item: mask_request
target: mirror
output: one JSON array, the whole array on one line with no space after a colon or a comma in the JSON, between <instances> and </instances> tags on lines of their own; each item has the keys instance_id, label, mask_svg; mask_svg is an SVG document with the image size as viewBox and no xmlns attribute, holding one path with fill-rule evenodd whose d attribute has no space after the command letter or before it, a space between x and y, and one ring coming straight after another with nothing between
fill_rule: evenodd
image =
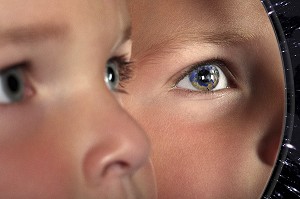
<instances>
[{"instance_id":1,"label":"mirror","mask_svg":"<svg viewBox=\"0 0 300 199\"><path fill-rule=\"evenodd\" d=\"M300 198L300 177L300 160L299 113L299 94L300 86L299 82L300 50L299 46L300 42L300 18L299 14L300 2L296 0L283 1L275 0L271 0L271 3L265 2L268 12L273 12L270 16L272 20L278 36L280 47L281 45L282 57L284 62L286 87L286 121L284 137L278 159L270 181L264 194L264 198L273 198L277 199L288 198Z\"/></svg>"},{"instance_id":2,"label":"mirror","mask_svg":"<svg viewBox=\"0 0 300 199\"><path fill-rule=\"evenodd\" d=\"M122 96L122 104L142 126L148 134L152 143L152 158L158 186L158 197L163 199L216 198L260 198L263 194L275 166L285 122L285 86L283 65L279 47L272 24L262 3L257 0L244 1L234 0L229 1L179 0L167 1L155 0L151 1L129 0L133 27L132 37L133 41L132 64L134 75L122 85L128 94Z\"/></svg>"}]
</instances>

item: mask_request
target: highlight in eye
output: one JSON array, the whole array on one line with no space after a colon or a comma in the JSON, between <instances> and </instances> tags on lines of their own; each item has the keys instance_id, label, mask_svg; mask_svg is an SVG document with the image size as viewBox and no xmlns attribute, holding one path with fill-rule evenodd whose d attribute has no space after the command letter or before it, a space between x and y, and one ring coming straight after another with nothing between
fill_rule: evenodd
<instances>
[{"instance_id":1,"label":"highlight in eye","mask_svg":"<svg viewBox=\"0 0 300 199\"><path fill-rule=\"evenodd\" d=\"M24 96L24 81L22 71L20 67L20 65L17 65L4 70L0 72L0 103L5 104L7 104L17 102L22 100Z\"/></svg>"},{"instance_id":2,"label":"highlight in eye","mask_svg":"<svg viewBox=\"0 0 300 199\"><path fill-rule=\"evenodd\" d=\"M218 65L217 63L210 63L208 64L199 64L193 67L192 70L188 71L184 76L176 85L177 88L181 88L189 90L197 91L201 91L205 92L210 91L216 91L222 89L224 89L228 87L228 80L226 76L222 70Z\"/></svg>"},{"instance_id":3,"label":"highlight in eye","mask_svg":"<svg viewBox=\"0 0 300 199\"><path fill-rule=\"evenodd\" d=\"M109 89L114 91L121 92L125 92L122 90L117 88L121 87L124 82L131 78L131 74L132 72L131 67L131 63L127 61L126 60L123 56L119 57L114 57L108 60L106 64L106 70L104 79Z\"/></svg>"}]
</instances>

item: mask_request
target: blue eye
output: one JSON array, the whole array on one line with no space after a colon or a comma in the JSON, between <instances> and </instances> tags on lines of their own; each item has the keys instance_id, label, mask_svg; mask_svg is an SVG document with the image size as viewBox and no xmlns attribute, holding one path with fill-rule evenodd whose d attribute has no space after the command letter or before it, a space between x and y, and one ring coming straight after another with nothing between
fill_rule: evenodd
<instances>
[{"instance_id":1,"label":"blue eye","mask_svg":"<svg viewBox=\"0 0 300 199\"><path fill-rule=\"evenodd\" d=\"M17 102L23 99L24 91L24 83L21 69L17 67L14 67L0 72L0 103L8 104L9 103Z\"/></svg>"},{"instance_id":2,"label":"blue eye","mask_svg":"<svg viewBox=\"0 0 300 199\"><path fill-rule=\"evenodd\" d=\"M213 91L222 89L227 88L228 84L227 78L226 77L222 70L215 64L207 64L205 65L201 65L194 69L185 76L176 86L178 88L182 88L190 90L203 91Z\"/></svg>"},{"instance_id":3,"label":"blue eye","mask_svg":"<svg viewBox=\"0 0 300 199\"><path fill-rule=\"evenodd\" d=\"M198 89L201 90L207 90L209 91L215 88L219 81L219 72L218 70L215 66L211 65L206 65L199 67L191 72L189 75L189 79L193 86Z\"/></svg>"},{"instance_id":4,"label":"blue eye","mask_svg":"<svg viewBox=\"0 0 300 199\"><path fill-rule=\"evenodd\" d=\"M106 71L104 81L105 79L106 84L110 90L115 90L119 84L120 79L119 75L118 66L119 63L113 60L109 60L106 64Z\"/></svg>"}]
</instances>

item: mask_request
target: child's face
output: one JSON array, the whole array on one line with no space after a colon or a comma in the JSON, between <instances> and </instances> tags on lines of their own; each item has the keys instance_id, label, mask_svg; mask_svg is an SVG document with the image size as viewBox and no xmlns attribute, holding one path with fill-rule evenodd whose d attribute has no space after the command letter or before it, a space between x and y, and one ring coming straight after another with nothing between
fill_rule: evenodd
<instances>
[{"instance_id":1,"label":"child's face","mask_svg":"<svg viewBox=\"0 0 300 199\"><path fill-rule=\"evenodd\" d=\"M0 126L0 198L114 198L153 198L153 179L148 160L149 146L147 139L141 130L130 117L119 105L116 99L117 95L117 80L116 71L127 66L122 64L130 58L131 46L128 36L129 22L125 1L121 0L100 1L96 0L35 0L25 1L13 0L7 1L1 0L0 5Z\"/></svg>"},{"instance_id":2,"label":"child's face","mask_svg":"<svg viewBox=\"0 0 300 199\"><path fill-rule=\"evenodd\" d=\"M153 159L158 181L158 197L163 198L258 198L262 192L271 173L276 156L282 130L284 105L283 72L279 51L271 24L259 0L247 1L232 0L228 1L212 0L213 1L197 0L150 1L130 0L133 24L133 59L135 70L134 78L124 86L129 95L123 95L123 102L126 107L142 125L151 138L153 146Z\"/></svg>"}]
</instances>

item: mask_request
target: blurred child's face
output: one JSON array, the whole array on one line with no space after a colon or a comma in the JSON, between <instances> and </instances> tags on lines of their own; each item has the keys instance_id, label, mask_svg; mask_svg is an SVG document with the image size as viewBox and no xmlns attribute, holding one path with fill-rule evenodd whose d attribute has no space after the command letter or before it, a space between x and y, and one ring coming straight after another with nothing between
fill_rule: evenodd
<instances>
[{"instance_id":1,"label":"blurred child's face","mask_svg":"<svg viewBox=\"0 0 300 199\"><path fill-rule=\"evenodd\" d=\"M135 76L124 86L129 95L123 95L123 103L132 114L142 125L150 135L153 146L153 159L158 181L158 194L159 198L248 198L258 198L262 193L271 173L276 156L282 130L284 103L284 92L283 71L278 47L270 21L259 0L246 1L232 0L228 1L212 0L163 1L159 0L150 1L130 0L133 24L133 57Z\"/></svg>"},{"instance_id":2,"label":"blurred child's face","mask_svg":"<svg viewBox=\"0 0 300 199\"><path fill-rule=\"evenodd\" d=\"M130 58L131 46L128 33L130 23L124 0L101 1L97 0L35 0L25 1L13 0L7 1L1 0L0 5L0 128L0 198L105 198L153 198L153 181L149 164L146 165L149 146L147 139L141 130L131 118L120 107L116 99L118 82L117 71L121 76L124 63Z\"/></svg>"}]
</instances>

